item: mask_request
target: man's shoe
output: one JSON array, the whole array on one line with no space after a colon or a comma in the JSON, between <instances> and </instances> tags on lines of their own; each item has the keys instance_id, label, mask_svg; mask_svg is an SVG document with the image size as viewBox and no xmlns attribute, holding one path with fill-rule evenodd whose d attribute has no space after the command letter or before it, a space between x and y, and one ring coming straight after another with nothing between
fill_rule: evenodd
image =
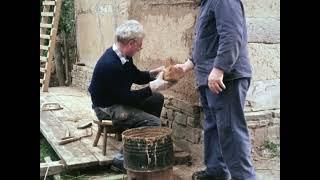
<instances>
[{"instance_id":1,"label":"man's shoe","mask_svg":"<svg viewBox=\"0 0 320 180\"><path fill-rule=\"evenodd\" d=\"M193 173L192 178L192 180L230 180L230 177L229 176L223 177L219 177L211 175L210 175L204 170L205 171L200 171Z\"/></svg>"},{"instance_id":2,"label":"man's shoe","mask_svg":"<svg viewBox=\"0 0 320 180\"><path fill-rule=\"evenodd\" d=\"M126 170L123 165L123 160L121 160L114 158L112 162L112 164L110 168L116 172L126 174Z\"/></svg>"}]
</instances>

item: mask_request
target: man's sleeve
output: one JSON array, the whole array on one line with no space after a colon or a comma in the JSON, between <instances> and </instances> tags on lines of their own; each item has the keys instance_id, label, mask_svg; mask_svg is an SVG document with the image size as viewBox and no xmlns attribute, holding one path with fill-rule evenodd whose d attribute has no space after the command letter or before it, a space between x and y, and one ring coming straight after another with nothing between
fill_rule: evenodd
<instances>
[{"instance_id":1,"label":"man's sleeve","mask_svg":"<svg viewBox=\"0 0 320 180\"><path fill-rule=\"evenodd\" d=\"M115 81L114 77L121 77L121 74L119 74L120 71L113 69L109 68L109 71L104 71L108 73L108 74L106 78L106 83L110 84L110 89L107 90L111 98L112 98L121 104L128 105L136 105L152 95L152 92L149 86L146 87L138 90L132 90L123 88L119 82Z\"/></svg>"},{"instance_id":2,"label":"man's sleeve","mask_svg":"<svg viewBox=\"0 0 320 180\"><path fill-rule=\"evenodd\" d=\"M149 71L141 71L138 69L137 68L134 64L133 67L134 65L134 83L141 85L146 84L153 80L154 80L150 75Z\"/></svg>"},{"instance_id":3,"label":"man's sleeve","mask_svg":"<svg viewBox=\"0 0 320 180\"><path fill-rule=\"evenodd\" d=\"M129 91L122 89L117 90L119 91L115 91L114 90L113 95L117 97L117 99L120 104L129 105L137 105L139 104L147 98L151 96L152 94L152 92L149 86L146 87L138 90L129 90Z\"/></svg>"},{"instance_id":4,"label":"man's sleeve","mask_svg":"<svg viewBox=\"0 0 320 180\"><path fill-rule=\"evenodd\" d=\"M214 63L214 67L221 69L225 72L230 72L233 66L238 58L239 54L239 49L242 41L243 35L243 30L245 25L244 22L244 16L240 2L241 1L235 0L218 0L217 4L213 5L215 15L217 31L220 37L219 40L219 45L216 57Z\"/></svg>"}]
</instances>

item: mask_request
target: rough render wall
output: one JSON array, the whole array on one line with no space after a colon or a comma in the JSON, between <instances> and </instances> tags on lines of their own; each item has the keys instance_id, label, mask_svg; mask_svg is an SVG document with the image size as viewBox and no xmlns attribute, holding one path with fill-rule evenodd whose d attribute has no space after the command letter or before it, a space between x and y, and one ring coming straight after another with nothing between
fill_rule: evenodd
<instances>
[{"instance_id":1,"label":"rough render wall","mask_svg":"<svg viewBox=\"0 0 320 180\"><path fill-rule=\"evenodd\" d=\"M254 141L254 145L261 145L266 138L279 138L280 114L280 16L279 10L280 4L280 0L272 0L268 1L260 0L243 0L246 12L249 40L249 54L253 68L253 79L248 93L245 110L249 128ZM127 19L137 19L143 24L147 35L144 41L143 50L134 57L136 65L142 69L148 69L156 67L163 64L162 60L168 57L173 57L177 62L183 62L190 52L191 45L193 37L195 21L198 10L194 5L192 1L182 0L156 0L152 1L142 0L111 0L104 3L112 3L113 16L110 20L108 30L111 31L122 22ZM203 133L202 129L203 119L203 113L198 105L198 94L194 87L194 76L192 72L172 89L164 92L166 99L162 114L162 124L172 128L174 132L173 137L177 143L185 149L192 151L192 144L203 143ZM97 16L95 20L92 20L90 25L85 24L87 16L94 18L91 11L86 16L78 17L78 23L83 23L83 25L78 25L78 36L83 36L82 41L78 41L82 55L79 60L86 63L88 67L78 66L74 66L73 73L73 86L86 90L91 78L92 68L98 58L107 46L102 43L93 43L101 37L97 19L101 18L101 14ZM95 1L96 5L91 5L91 9L98 9L99 3ZM112 43L112 39L109 35L106 43ZM78 8L83 6L80 0ZM77 12L84 12L79 8ZM103 16L110 18L108 14ZM87 30L88 34L84 35Z\"/></svg>"},{"instance_id":2,"label":"rough render wall","mask_svg":"<svg viewBox=\"0 0 320 180\"><path fill-rule=\"evenodd\" d=\"M97 60L101 55L107 47L111 46L113 42L114 27L113 12L112 0L75 0L76 18L77 40L78 53L80 62L84 63L88 66L93 68Z\"/></svg>"},{"instance_id":3,"label":"rough render wall","mask_svg":"<svg viewBox=\"0 0 320 180\"><path fill-rule=\"evenodd\" d=\"M131 0L112 0L113 4L113 10L114 28L115 28L123 22L128 19L128 9L131 3Z\"/></svg>"},{"instance_id":4,"label":"rough render wall","mask_svg":"<svg viewBox=\"0 0 320 180\"><path fill-rule=\"evenodd\" d=\"M146 35L143 46L143 50L135 56L135 63L142 69L148 69L157 67L163 65L166 58L171 57L175 60L175 63L183 63L188 56L191 50L192 41L194 32L194 28L197 10L194 3L189 0L173 0L168 1L160 0L149 1L147 0L137 0L129 6L129 18L137 19L143 24ZM163 93L167 96L172 96L179 99L184 100L192 104L198 103L198 95L195 86L195 82L193 73L190 73L170 89Z\"/></svg>"},{"instance_id":5,"label":"rough render wall","mask_svg":"<svg viewBox=\"0 0 320 180\"><path fill-rule=\"evenodd\" d=\"M247 96L247 100L245 110L248 111L259 111L273 109L280 109L280 0L271 0L267 1L263 0L243 0L246 14L249 38L249 55L251 60L253 71L253 76L252 83Z\"/></svg>"}]
</instances>

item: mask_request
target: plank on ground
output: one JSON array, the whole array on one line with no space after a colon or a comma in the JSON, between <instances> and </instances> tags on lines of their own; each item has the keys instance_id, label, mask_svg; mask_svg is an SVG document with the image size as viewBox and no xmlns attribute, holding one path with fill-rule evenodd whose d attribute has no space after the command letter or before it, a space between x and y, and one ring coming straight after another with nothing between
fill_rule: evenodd
<instances>
[{"instance_id":1,"label":"plank on ground","mask_svg":"<svg viewBox=\"0 0 320 180\"><path fill-rule=\"evenodd\" d=\"M73 118L71 117L78 113L75 113L67 107L64 106L64 102L74 102L70 104L77 104L79 103L75 100L78 98L75 97L59 95L60 96L53 95L55 100L60 104L62 104L65 108L61 110L52 112L56 115L56 117L63 121L64 123L75 136L81 136L85 135L86 130L80 130L76 128L78 126L87 122L92 122L92 119L82 118L80 118L78 122L68 121L68 120ZM86 147L87 147L90 152L99 160L99 164L102 165L107 165L111 163L115 155L118 151L117 145L113 145L116 143L110 138L108 138L107 151L107 155L105 156L102 155L102 145L101 147L102 141L102 136L100 139L100 143L97 147L93 147L92 145L96 134L96 129L94 133L91 137L86 137L81 139L81 143ZM93 129L95 127L94 123L93 125Z\"/></svg>"},{"instance_id":2,"label":"plank on ground","mask_svg":"<svg viewBox=\"0 0 320 180\"><path fill-rule=\"evenodd\" d=\"M82 143L78 141L74 142L64 145L58 145L58 141L64 136L66 131L67 131L67 127L60 121L55 117L51 111L44 111L40 113L40 129L43 135L55 151L59 157L63 160L65 164L67 169L75 169L77 168L93 166L98 164L98 160L95 157Z\"/></svg>"},{"instance_id":3,"label":"plank on ground","mask_svg":"<svg viewBox=\"0 0 320 180\"><path fill-rule=\"evenodd\" d=\"M58 174L64 171L64 165L59 161L53 161L55 162L50 162L40 163L40 177L45 176L46 172L47 172L47 176ZM46 171L48 170L48 172Z\"/></svg>"}]
</instances>

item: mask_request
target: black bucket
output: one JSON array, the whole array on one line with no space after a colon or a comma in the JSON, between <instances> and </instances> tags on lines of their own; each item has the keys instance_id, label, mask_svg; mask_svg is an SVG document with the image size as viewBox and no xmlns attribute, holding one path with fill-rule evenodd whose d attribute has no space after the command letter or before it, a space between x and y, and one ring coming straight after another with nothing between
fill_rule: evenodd
<instances>
[{"instance_id":1,"label":"black bucket","mask_svg":"<svg viewBox=\"0 0 320 180\"><path fill-rule=\"evenodd\" d=\"M152 172L164 170L172 167L174 162L173 145L171 136L172 132L171 128L161 127L141 127L127 130L122 133L122 135L124 146L124 167L128 170L135 172Z\"/></svg>"}]
</instances>

